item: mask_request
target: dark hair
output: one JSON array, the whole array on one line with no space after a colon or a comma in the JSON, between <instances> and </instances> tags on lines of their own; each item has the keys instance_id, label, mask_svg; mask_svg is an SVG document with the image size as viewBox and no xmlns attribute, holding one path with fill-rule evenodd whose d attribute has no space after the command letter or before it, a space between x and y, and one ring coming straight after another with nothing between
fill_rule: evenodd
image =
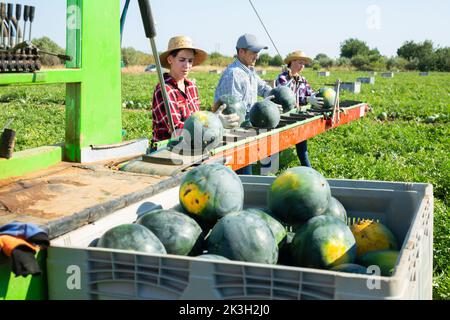
<instances>
[{"instance_id":1,"label":"dark hair","mask_svg":"<svg viewBox=\"0 0 450 320\"><path fill-rule=\"evenodd\" d=\"M194 54L195 57L196 53L196 50L192 49L187 49L179 48L181 49L176 49L172 51L171 51L169 55L175 58L180 51L183 50L192 50Z\"/></svg>"}]
</instances>

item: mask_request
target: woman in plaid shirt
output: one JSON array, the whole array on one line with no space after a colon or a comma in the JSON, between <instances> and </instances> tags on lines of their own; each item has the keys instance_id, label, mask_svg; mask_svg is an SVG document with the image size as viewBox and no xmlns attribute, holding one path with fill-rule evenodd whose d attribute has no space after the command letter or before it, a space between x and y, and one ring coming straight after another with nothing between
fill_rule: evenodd
<instances>
[{"instance_id":1,"label":"woman in plaid shirt","mask_svg":"<svg viewBox=\"0 0 450 320\"><path fill-rule=\"evenodd\" d=\"M207 57L206 52L193 46L192 40L188 37L184 36L178 36L170 39L168 46L168 50L160 55L161 64L164 68L169 69L169 73L164 73L165 87L167 92L170 108L170 115L172 119L175 131L183 129L185 122L191 114L200 110L200 102L197 85L187 78L193 66L199 65L205 61ZM165 107L160 84L158 84L155 89L153 95L152 113L153 123L153 127L152 150L156 150L156 143L165 140L170 139L173 133L171 132L168 118Z\"/></svg>"},{"instance_id":2,"label":"woman in plaid shirt","mask_svg":"<svg viewBox=\"0 0 450 320\"><path fill-rule=\"evenodd\" d=\"M305 105L315 100L314 103L319 104L324 103L317 98L316 99L312 89L306 79L299 74L304 70L306 64L310 64L311 59L305 55L302 51L296 51L289 54L283 62L288 66L288 70L281 73L276 80L276 86L280 85L287 86L294 92L296 99L296 103L297 107ZM311 167L308 157L307 144L307 140L305 140L296 145L297 154L299 158L301 165Z\"/></svg>"}]
</instances>

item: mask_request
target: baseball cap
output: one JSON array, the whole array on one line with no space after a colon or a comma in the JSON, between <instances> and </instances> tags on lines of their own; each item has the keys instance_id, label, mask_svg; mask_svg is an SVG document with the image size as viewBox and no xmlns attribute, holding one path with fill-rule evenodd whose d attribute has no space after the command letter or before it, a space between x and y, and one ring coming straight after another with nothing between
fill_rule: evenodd
<instances>
[{"instance_id":1,"label":"baseball cap","mask_svg":"<svg viewBox=\"0 0 450 320\"><path fill-rule=\"evenodd\" d=\"M263 49L268 49L268 47L264 45L258 43L258 42L255 36L251 34L245 34L238 38L236 48L239 49L247 49L254 52L258 52L262 50Z\"/></svg>"}]
</instances>

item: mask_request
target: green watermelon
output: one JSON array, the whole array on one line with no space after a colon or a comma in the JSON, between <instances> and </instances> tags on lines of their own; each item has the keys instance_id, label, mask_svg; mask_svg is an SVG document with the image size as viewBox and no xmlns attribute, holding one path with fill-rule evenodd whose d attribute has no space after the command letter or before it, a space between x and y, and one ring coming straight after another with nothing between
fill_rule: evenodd
<instances>
[{"instance_id":1,"label":"green watermelon","mask_svg":"<svg viewBox=\"0 0 450 320\"><path fill-rule=\"evenodd\" d=\"M225 104L226 108L221 112L225 115L234 114L234 113L238 115L240 120L239 121L239 125L241 125L245 120L246 111L246 107L241 99L233 95L222 95L218 100L218 106Z\"/></svg>"},{"instance_id":2,"label":"green watermelon","mask_svg":"<svg viewBox=\"0 0 450 320\"><path fill-rule=\"evenodd\" d=\"M275 237L277 244L280 246L284 238L286 237L287 233L286 229L284 227L277 218L274 217L261 209L255 208L248 208L240 212L244 214L249 213L255 214L257 215L265 221L271 230Z\"/></svg>"},{"instance_id":3,"label":"green watermelon","mask_svg":"<svg viewBox=\"0 0 450 320\"><path fill-rule=\"evenodd\" d=\"M316 97L322 97L324 102L323 108L326 109L333 108L335 103L336 96L336 92L334 89L326 87L323 87L322 89L321 87L316 95Z\"/></svg>"},{"instance_id":4,"label":"green watermelon","mask_svg":"<svg viewBox=\"0 0 450 320\"><path fill-rule=\"evenodd\" d=\"M269 100L264 100L255 103L251 108L249 115L249 119L252 125L257 128L264 128L269 129L276 128L279 123L281 118L280 116L280 112L276 104Z\"/></svg>"},{"instance_id":5,"label":"green watermelon","mask_svg":"<svg viewBox=\"0 0 450 320\"><path fill-rule=\"evenodd\" d=\"M169 254L182 255L194 255L200 253L202 244L203 236L202 230L195 220L184 214L173 210L155 210L144 214L135 222L144 226L154 233L160 240Z\"/></svg>"},{"instance_id":6,"label":"green watermelon","mask_svg":"<svg viewBox=\"0 0 450 320\"><path fill-rule=\"evenodd\" d=\"M366 274L367 276L367 268L358 264L350 263L346 264L342 264L332 268L331 270L336 271L349 273Z\"/></svg>"},{"instance_id":7,"label":"green watermelon","mask_svg":"<svg viewBox=\"0 0 450 320\"><path fill-rule=\"evenodd\" d=\"M291 247L292 241L295 235L295 232L287 232L287 235L279 245L279 255L278 264L285 265L293 266L294 265L292 259Z\"/></svg>"},{"instance_id":8,"label":"green watermelon","mask_svg":"<svg viewBox=\"0 0 450 320\"><path fill-rule=\"evenodd\" d=\"M110 229L103 234L98 241L96 246L98 247L115 249L126 250L130 250L148 253L166 254L167 253L164 246L154 233L143 226L138 224L123 224Z\"/></svg>"},{"instance_id":9,"label":"green watermelon","mask_svg":"<svg viewBox=\"0 0 450 320\"><path fill-rule=\"evenodd\" d=\"M231 212L242 210L244 201L244 191L242 183L237 174L229 168L220 164L203 164L188 172L181 181L179 193L180 204L186 212L199 218L202 220L214 223L220 218Z\"/></svg>"},{"instance_id":10,"label":"green watermelon","mask_svg":"<svg viewBox=\"0 0 450 320\"><path fill-rule=\"evenodd\" d=\"M207 260L218 260L226 261L230 260L222 256L213 254L203 254L196 257L199 258Z\"/></svg>"},{"instance_id":11,"label":"green watermelon","mask_svg":"<svg viewBox=\"0 0 450 320\"><path fill-rule=\"evenodd\" d=\"M312 168L300 166L292 168L287 170L275 179L268 192L268 205L271 212L283 222L289 224L297 225L303 223L312 217L322 215L328 207L331 196L330 186L325 178L318 172Z\"/></svg>"},{"instance_id":12,"label":"green watermelon","mask_svg":"<svg viewBox=\"0 0 450 320\"><path fill-rule=\"evenodd\" d=\"M358 258L359 263L364 266L368 268L375 266L379 267L382 276L390 276L393 274L400 252L397 250L379 250L375 251L372 251L365 254ZM368 270L369 272L374 270Z\"/></svg>"},{"instance_id":13,"label":"green watermelon","mask_svg":"<svg viewBox=\"0 0 450 320\"><path fill-rule=\"evenodd\" d=\"M207 243L208 253L220 255L232 260L270 264L276 264L278 259L278 247L274 236L271 230L265 221L255 214L235 212L220 219L213 228L207 239Z\"/></svg>"},{"instance_id":14,"label":"green watermelon","mask_svg":"<svg viewBox=\"0 0 450 320\"><path fill-rule=\"evenodd\" d=\"M216 147L222 143L224 128L219 118L214 113L207 111L199 111L192 114L184 123L184 128L182 132L183 141L182 144L194 150L208 151Z\"/></svg>"},{"instance_id":15,"label":"green watermelon","mask_svg":"<svg viewBox=\"0 0 450 320\"><path fill-rule=\"evenodd\" d=\"M296 100L295 96L293 92L289 87L285 86L279 86L273 89L272 89L269 95L270 96L275 96L272 100L273 102L282 106L283 107L283 111L284 113L289 111L294 108L296 104Z\"/></svg>"},{"instance_id":16,"label":"green watermelon","mask_svg":"<svg viewBox=\"0 0 450 320\"><path fill-rule=\"evenodd\" d=\"M345 209L341 202L334 197L332 196L331 198L328 206L324 213L324 215L329 215L334 216L340 219L345 223L347 223L347 214Z\"/></svg>"},{"instance_id":17,"label":"green watermelon","mask_svg":"<svg viewBox=\"0 0 450 320\"><path fill-rule=\"evenodd\" d=\"M356 243L352 233L347 225L339 219L335 217L322 215L309 219L301 228L297 230L291 245L291 249L293 260L296 266L326 269L330 269L340 264L353 263L356 257Z\"/></svg>"}]
</instances>

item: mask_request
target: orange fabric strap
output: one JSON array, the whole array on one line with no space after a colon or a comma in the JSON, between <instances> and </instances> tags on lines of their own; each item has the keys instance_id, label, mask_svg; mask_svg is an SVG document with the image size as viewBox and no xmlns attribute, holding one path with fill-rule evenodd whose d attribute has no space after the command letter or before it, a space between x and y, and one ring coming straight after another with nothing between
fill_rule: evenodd
<instances>
[{"instance_id":1,"label":"orange fabric strap","mask_svg":"<svg viewBox=\"0 0 450 320\"><path fill-rule=\"evenodd\" d=\"M19 246L26 246L33 250L33 252L36 252L37 248L37 247L18 237L16 237L8 235L0 235L0 250L2 250L5 255L9 257L11 256L13 250Z\"/></svg>"}]
</instances>

